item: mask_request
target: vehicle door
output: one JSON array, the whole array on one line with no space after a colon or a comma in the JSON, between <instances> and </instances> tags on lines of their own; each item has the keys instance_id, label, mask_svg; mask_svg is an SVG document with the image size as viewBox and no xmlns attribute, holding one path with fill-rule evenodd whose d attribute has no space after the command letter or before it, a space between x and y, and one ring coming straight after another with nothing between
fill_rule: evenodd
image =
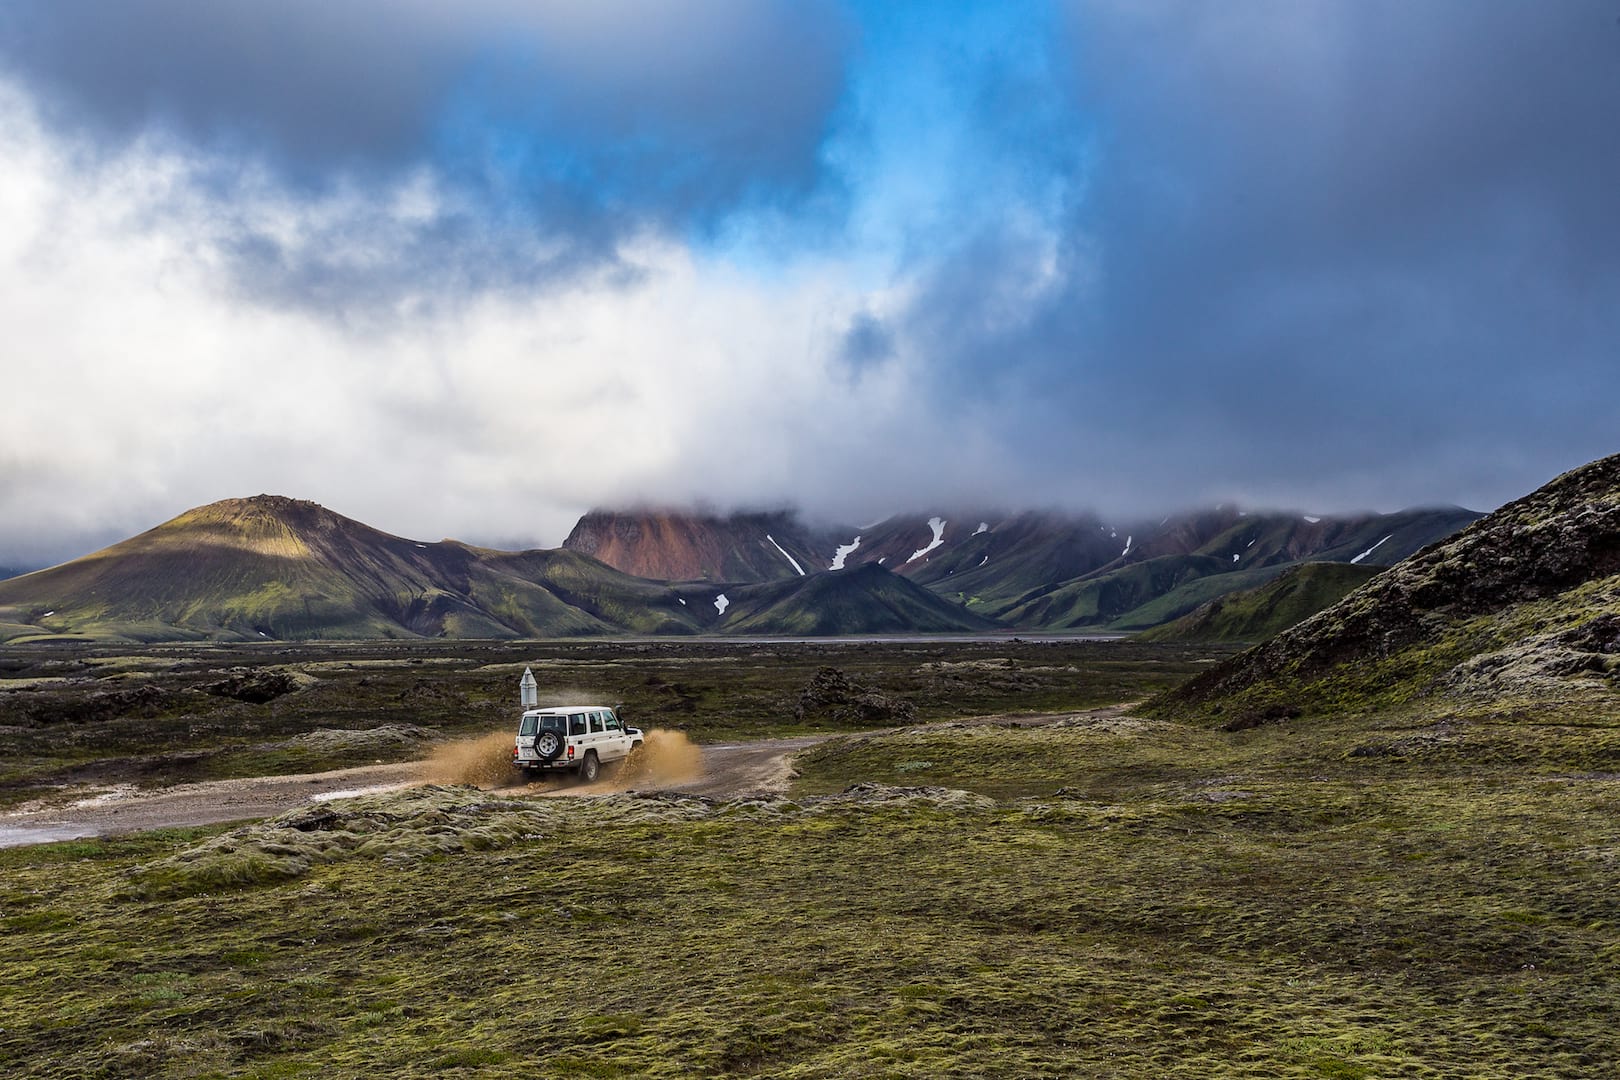
<instances>
[{"instance_id":1,"label":"vehicle door","mask_svg":"<svg viewBox=\"0 0 1620 1080\"><path fill-rule=\"evenodd\" d=\"M590 731L589 746L597 752L599 760L604 761L609 760L610 754L610 748L604 743L607 737L604 717L602 712L594 710L588 714Z\"/></svg>"},{"instance_id":2,"label":"vehicle door","mask_svg":"<svg viewBox=\"0 0 1620 1080\"><path fill-rule=\"evenodd\" d=\"M539 720L538 716L526 713L520 717L520 725L515 745L518 749L517 757L521 760L531 760L538 756L533 748L535 739L539 729Z\"/></svg>"},{"instance_id":3,"label":"vehicle door","mask_svg":"<svg viewBox=\"0 0 1620 1080\"><path fill-rule=\"evenodd\" d=\"M628 755L630 741L626 736L621 722L613 711L609 710L604 712L606 731L604 750L614 758L620 758Z\"/></svg>"},{"instance_id":4,"label":"vehicle door","mask_svg":"<svg viewBox=\"0 0 1620 1080\"><path fill-rule=\"evenodd\" d=\"M594 747L597 736L592 730L591 712L570 713L570 723L571 741L575 748L575 753L572 760L577 763L582 760L586 752Z\"/></svg>"},{"instance_id":5,"label":"vehicle door","mask_svg":"<svg viewBox=\"0 0 1620 1080\"><path fill-rule=\"evenodd\" d=\"M540 719L540 731L552 730L563 737L563 749L558 751L557 760L560 760L566 756L566 746L569 727L567 716L558 714L543 714Z\"/></svg>"}]
</instances>

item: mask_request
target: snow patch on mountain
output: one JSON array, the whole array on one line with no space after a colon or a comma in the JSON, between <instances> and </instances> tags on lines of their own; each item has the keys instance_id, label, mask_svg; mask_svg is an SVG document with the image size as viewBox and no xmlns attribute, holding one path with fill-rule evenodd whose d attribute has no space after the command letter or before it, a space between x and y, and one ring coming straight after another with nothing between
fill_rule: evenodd
<instances>
[{"instance_id":1,"label":"snow patch on mountain","mask_svg":"<svg viewBox=\"0 0 1620 1080\"><path fill-rule=\"evenodd\" d=\"M770 534L767 534L766 538L786 560L790 563L800 576L806 576L805 572L798 562L778 544Z\"/></svg>"},{"instance_id":2,"label":"snow patch on mountain","mask_svg":"<svg viewBox=\"0 0 1620 1080\"><path fill-rule=\"evenodd\" d=\"M730 602L726 594L722 593L715 598L714 603L718 614L723 616Z\"/></svg>"},{"instance_id":3,"label":"snow patch on mountain","mask_svg":"<svg viewBox=\"0 0 1620 1080\"><path fill-rule=\"evenodd\" d=\"M862 539L862 535L858 535L847 545L841 545L836 548L829 570L837 571L844 568L846 558L859 548Z\"/></svg>"},{"instance_id":4,"label":"snow patch on mountain","mask_svg":"<svg viewBox=\"0 0 1620 1080\"><path fill-rule=\"evenodd\" d=\"M1359 564L1374 552L1379 547L1388 540L1392 538L1393 534L1390 534L1381 539L1371 547L1358 555L1351 560L1351 564Z\"/></svg>"},{"instance_id":5,"label":"snow patch on mountain","mask_svg":"<svg viewBox=\"0 0 1620 1080\"><path fill-rule=\"evenodd\" d=\"M972 535L976 536L989 530L989 526L988 522L981 521Z\"/></svg>"},{"instance_id":6,"label":"snow patch on mountain","mask_svg":"<svg viewBox=\"0 0 1620 1080\"><path fill-rule=\"evenodd\" d=\"M928 524L933 533L933 539L928 545L914 552L907 561L907 564L925 556L942 545L946 520L938 517L932 517L928 520Z\"/></svg>"}]
</instances>

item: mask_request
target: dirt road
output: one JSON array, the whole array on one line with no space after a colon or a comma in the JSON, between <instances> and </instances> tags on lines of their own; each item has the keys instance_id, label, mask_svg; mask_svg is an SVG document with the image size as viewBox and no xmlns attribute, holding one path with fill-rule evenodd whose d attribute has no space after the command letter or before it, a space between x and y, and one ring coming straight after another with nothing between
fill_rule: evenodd
<instances>
[{"instance_id":1,"label":"dirt road","mask_svg":"<svg viewBox=\"0 0 1620 1080\"><path fill-rule=\"evenodd\" d=\"M306 803L427 783L432 774L427 762L415 761L358 767L315 774L260 777L183 784L144 792L131 785L94 789L73 800L50 805L30 804L0 813L0 847L181 826L201 825L272 816ZM569 784L564 778L511 787L510 793L546 797L598 794L638 787L716 795L785 790L791 774L791 755L829 736L800 736L702 747L700 763L680 778L655 777L650 784L607 775L595 785Z\"/></svg>"},{"instance_id":2,"label":"dirt road","mask_svg":"<svg viewBox=\"0 0 1620 1080\"><path fill-rule=\"evenodd\" d=\"M22 806L0 813L0 847L181 826L203 825L273 816L303 804L433 782L483 782L490 775L506 779L510 768L501 761L476 760L475 779L458 780L445 772L444 759L364 766L314 774L275 776L192 783L142 791L129 784L87 790L75 799ZM719 796L785 791L792 777L792 755L833 736L813 735L691 747L692 757L683 761L677 747L660 746L657 730L649 734L648 749L641 752L655 763L650 773L607 771L597 784L579 786L563 777L502 788L507 793L532 797L569 797L629 790L667 790ZM1122 715L1134 702L1081 712L1015 716L989 715L938 723L951 726L997 724L1041 726L1084 716L1100 721ZM502 736L490 736L498 760L512 745ZM480 748L482 740L474 740L458 746Z\"/></svg>"}]
</instances>

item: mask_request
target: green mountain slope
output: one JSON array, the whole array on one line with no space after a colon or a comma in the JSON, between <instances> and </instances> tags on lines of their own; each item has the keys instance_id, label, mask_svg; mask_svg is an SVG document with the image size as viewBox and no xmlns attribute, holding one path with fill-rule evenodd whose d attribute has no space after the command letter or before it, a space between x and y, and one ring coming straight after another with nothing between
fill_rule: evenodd
<instances>
[{"instance_id":1,"label":"green mountain slope","mask_svg":"<svg viewBox=\"0 0 1620 1080\"><path fill-rule=\"evenodd\" d=\"M1293 568L1289 563L1227 572L1192 578L1116 617L1104 627L1111 632L1134 633L1171 622L1220 597L1260 587L1278 578Z\"/></svg>"},{"instance_id":2,"label":"green mountain slope","mask_svg":"<svg viewBox=\"0 0 1620 1080\"><path fill-rule=\"evenodd\" d=\"M1118 558L1124 542L1095 519L1031 512L993 523L991 528L941 548L928 562L909 574L916 581L984 616L998 617L1031 591L1084 576Z\"/></svg>"},{"instance_id":3,"label":"green mountain slope","mask_svg":"<svg viewBox=\"0 0 1620 1080\"><path fill-rule=\"evenodd\" d=\"M1384 708L1424 696L1501 707L1545 707L1577 701L1608 710L1620 704L1620 455L1572 471L1390 569L1337 604L1160 698L1152 707L1163 714L1275 716L1281 712Z\"/></svg>"},{"instance_id":4,"label":"green mountain slope","mask_svg":"<svg viewBox=\"0 0 1620 1080\"><path fill-rule=\"evenodd\" d=\"M730 605L718 628L729 634L833 635L880 633L972 632L996 629L997 625L874 563L847 570L821 573L803 578L727 590Z\"/></svg>"},{"instance_id":5,"label":"green mountain slope","mask_svg":"<svg viewBox=\"0 0 1620 1080\"><path fill-rule=\"evenodd\" d=\"M645 632L691 632L699 627L666 586L630 577L573 552L494 553L451 541L429 545L391 536L308 502L271 495L201 506L132 539L67 564L0 584L0 639L83 637L140 640L366 638L409 636L509 637L597 634L629 629Z\"/></svg>"},{"instance_id":6,"label":"green mountain slope","mask_svg":"<svg viewBox=\"0 0 1620 1080\"><path fill-rule=\"evenodd\" d=\"M1256 642L1265 640L1342 600L1347 594L1375 577L1384 568L1343 563L1308 563L1287 569L1268 584L1219 596L1182 617L1139 634L1137 640L1167 642Z\"/></svg>"},{"instance_id":7,"label":"green mountain slope","mask_svg":"<svg viewBox=\"0 0 1620 1080\"><path fill-rule=\"evenodd\" d=\"M1229 573L1227 563L1214 556L1162 556L1095 576L1035 591L1006 612L1005 620L1014 625L1055 629L1102 628L1150 602L1194 580Z\"/></svg>"},{"instance_id":8,"label":"green mountain slope","mask_svg":"<svg viewBox=\"0 0 1620 1080\"><path fill-rule=\"evenodd\" d=\"M1457 508L1433 509L1315 519L1295 514L1251 514L1230 510L1211 511L1171 519L1127 536L1127 546L1106 564L1073 580L1043 583L1007 602L986 604L975 609L1016 626L1034 629L1102 629L1121 632L1139 631L1171 621L1218 597L1267 584L1290 568L1312 560L1368 566L1387 565L1478 519L1477 513Z\"/></svg>"}]
</instances>

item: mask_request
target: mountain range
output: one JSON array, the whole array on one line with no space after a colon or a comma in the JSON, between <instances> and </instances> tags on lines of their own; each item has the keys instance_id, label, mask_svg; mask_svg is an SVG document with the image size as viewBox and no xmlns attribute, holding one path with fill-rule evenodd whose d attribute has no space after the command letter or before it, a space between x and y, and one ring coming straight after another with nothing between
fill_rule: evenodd
<instances>
[{"instance_id":1,"label":"mountain range","mask_svg":"<svg viewBox=\"0 0 1620 1080\"><path fill-rule=\"evenodd\" d=\"M489 638L696 633L805 635L985 631L994 629L1128 631L1166 623L1221 595L1264 584L1307 561L1335 561L1369 567L1389 565L1479 517L1456 507L1328 518L1221 508L1144 523L1112 524L1092 515L958 511L894 516L861 528L811 528L790 511L722 515L662 510L596 510L582 517L560 549L507 552L446 540L430 544L393 536L308 501L265 495L200 506L140 535L60 566L0 582L0 641L72 638L158 640L449 637Z\"/></svg>"},{"instance_id":2,"label":"mountain range","mask_svg":"<svg viewBox=\"0 0 1620 1080\"><path fill-rule=\"evenodd\" d=\"M1170 692L1153 705L1161 714L1216 716L1235 729L1307 714L1397 708L1417 700L1442 701L1459 716L1478 711L1496 723L1559 713L1578 716L1611 715L1620 702L1620 454L1571 471L1373 578L1334 604Z\"/></svg>"},{"instance_id":3,"label":"mountain range","mask_svg":"<svg viewBox=\"0 0 1620 1080\"><path fill-rule=\"evenodd\" d=\"M1146 522L1110 523L1096 516L1043 512L958 511L894 516L858 529L810 529L791 514L718 516L654 510L594 511L583 519L563 545L633 574L654 570L670 578L745 581L790 579L824 571L876 563L961 605L971 613L1017 628L1129 632L1168 622L1223 594L1261 585L1306 562L1340 562L1369 567L1389 566L1478 519L1479 514L1456 507L1329 517L1220 508Z\"/></svg>"}]
</instances>

